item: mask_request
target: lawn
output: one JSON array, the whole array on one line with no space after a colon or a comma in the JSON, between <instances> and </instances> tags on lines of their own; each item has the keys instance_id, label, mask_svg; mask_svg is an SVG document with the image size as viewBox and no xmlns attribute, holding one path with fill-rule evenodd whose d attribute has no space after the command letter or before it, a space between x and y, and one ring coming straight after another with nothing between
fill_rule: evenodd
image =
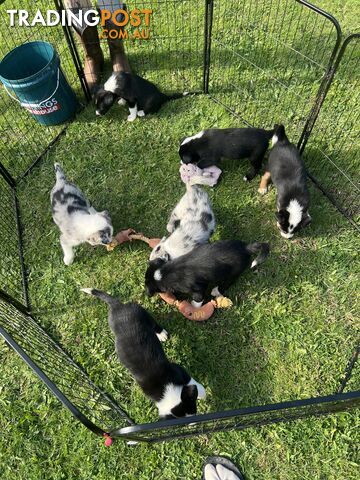
<instances>
[{"instance_id":1,"label":"lawn","mask_svg":"<svg viewBox=\"0 0 360 480\"><path fill-rule=\"evenodd\" d=\"M248 241L270 241L272 253L257 273L246 272L228 292L235 304L229 311L219 311L205 324L192 323L155 298L149 299L144 295L143 280L149 252L143 243L125 244L111 253L85 245L78 248L74 264L68 268L63 264L58 231L51 218L49 193L54 182L53 162L60 162L69 178L84 190L97 209L109 209L116 230L131 227L153 237L164 234L168 215L184 190L179 179L177 145L182 137L208 127L244 126L242 121L205 96L199 95L168 103L158 114L126 124L126 110L117 106L104 118L96 119L92 105L85 109L68 128L66 133L29 176L22 181L19 195L25 237L25 261L28 267L31 305L37 320L85 371L96 384L115 399L137 423L155 421L157 412L116 358L105 305L78 292L80 287L99 287L125 300L137 301L150 311L172 335L164 347L168 356L186 367L196 379L205 385L209 397L198 405L201 413L334 393L338 388L359 332L357 295L359 242L354 229L314 186L310 184L313 225L290 242L279 237L274 220L275 194L274 188L263 198L257 194L258 178L246 185L242 179L248 163L224 162L222 181L210 193L218 226L213 239L238 238ZM359 412L354 411L326 417L214 435L150 446L140 445L130 447L120 440L109 449L70 415L7 346L1 341L0 420L0 478L29 479L72 479L181 480L200 479L201 466L205 456L222 453L234 459L249 479L356 479L359 468ZM175 90L183 77L194 91L201 82L198 69L200 58L191 56L195 63L172 75L169 88ZM286 107L288 95L276 112L285 114L295 141L303 123L303 116L293 117ZM334 0L321 3L324 8L333 6L351 31L354 14ZM166 85L166 66L165 61L148 74ZM353 373L348 389L360 389L360 376L358 366ZM218 69L214 71L214 100L220 98ZM140 65L145 54L134 52L135 64ZM315 83L321 70L308 69ZM234 97L226 92L221 98L228 104ZM311 97L314 87L305 85L304 92ZM222 63L233 59L230 49ZM214 67L219 65L220 58L215 56Z\"/></svg>"}]
</instances>

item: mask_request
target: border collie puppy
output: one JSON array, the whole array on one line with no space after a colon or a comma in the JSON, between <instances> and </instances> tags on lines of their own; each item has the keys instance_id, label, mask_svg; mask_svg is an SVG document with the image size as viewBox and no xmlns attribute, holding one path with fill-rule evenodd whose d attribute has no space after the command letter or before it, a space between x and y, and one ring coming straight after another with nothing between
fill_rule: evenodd
<instances>
[{"instance_id":1,"label":"border collie puppy","mask_svg":"<svg viewBox=\"0 0 360 480\"><path fill-rule=\"evenodd\" d=\"M167 237L163 237L159 244L153 249L150 256L150 261L160 257L166 261L174 259L189 252L199 245L207 243L215 228L215 219L208 194L202 189L196 185L187 184L185 193L172 212L166 228L170 235Z\"/></svg>"},{"instance_id":2,"label":"border collie puppy","mask_svg":"<svg viewBox=\"0 0 360 480\"><path fill-rule=\"evenodd\" d=\"M307 176L305 166L298 150L288 139L286 135L284 126L281 125L276 128L272 141L273 147L270 152L265 173L262 178L258 190L260 194L266 194L270 180L273 182L277 190L277 225L283 237L289 239L293 237L294 233L310 224L311 218L308 212L309 204L309 194L307 186Z\"/></svg>"},{"instance_id":3,"label":"border collie puppy","mask_svg":"<svg viewBox=\"0 0 360 480\"><path fill-rule=\"evenodd\" d=\"M158 325L147 311L136 303L122 303L117 299L104 292L95 289L83 288L83 292L97 297L107 303L109 307L109 325L115 337L115 347L119 360L131 373L145 394L156 404L160 417L170 418L187 416L197 414L197 398L204 399L206 395L204 387L193 379L180 365L169 362L160 343L167 340L168 335L165 329Z\"/></svg>"},{"instance_id":4,"label":"border collie puppy","mask_svg":"<svg viewBox=\"0 0 360 480\"><path fill-rule=\"evenodd\" d=\"M111 75L102 88L95 92L96 115L100 116L105 115L110 108L117 100L119 104L127 104L129 108L129 112L128 121L134 121L137 117L142 117L147 114L157 112L163 104L170 100L180 98L188 94L187 92L168 95L163 93L151 82L137 75L126 72L116 72Z\"/></svg>"},{"instance_id":5,"label":"border collie puppy","mask_svg":"<svg viewBox=\"0 0 360 480\"><path fill-rule=\"evenodd\" d=\"M225 290L231 286L242 272L249 267L253 268L263 262L269 253L269 243L257 243L247 244L238 240L225 240L199 246L189 253L169 262L159 259L150 262L145 277L146 294L152 297L155 293L166 292L177 294L189 294L192 298L193 307L201 307L208 289L212 288L211 295L216 298L224 295ZM256 259L251 262L252 254L257 254Z\"/></svg>"},{"instance_id":6,"label":"border collie puppy","mask_svg":"<svg viewBox=\"0 0 360 480\"><path fill-rule=\"evenodd\" d=\"M92 245L107 244L111 242L113 234L113 229L110 217L107 211L97 212L91 205L89 201L78 187L72 183L68 182L59 164L55 163L56 182L50 194L53 220L61 231L60 242L64 255L64 264L69 265L73 262L74 256L73 248L81 244L86 242Z\"/></svg>"},{"instance_id":7,"label":"border collie puppy","mask_svg":"<svg viewBox=\"0 0 360 480\"><path fill-rule=\"evenodd\" d=\"M218 167L222 157L229 159L239 159L250 158L251 168L244 177L244 181L250 181L258 174L270 140L274 133L274 130L267 130L256 128L229 128L227 129L212 129L204 130L192 136L183 139L180 145L179 152L182 162L186 164L191 163L197 164L198 168L206 168L214 165Z\"/></svg>"}]
</instances>

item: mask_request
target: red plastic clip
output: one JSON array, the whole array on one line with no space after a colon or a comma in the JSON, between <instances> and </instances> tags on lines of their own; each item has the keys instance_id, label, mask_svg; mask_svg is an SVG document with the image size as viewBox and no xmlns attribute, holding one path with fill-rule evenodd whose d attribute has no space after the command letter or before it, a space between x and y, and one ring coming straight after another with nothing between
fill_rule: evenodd
<instances>
[{"instance_id":1,"label":"red plastic clip","mask_svg":"<svg viewBox=\"0 0 360 480\"><path fill-rule=\"evenodd\" d=\"M113 441L113 440L108 433L104 433L103 435L105 438L105 445L106 447L110 447L112 445Z\"/></svg>"}]
</instances>

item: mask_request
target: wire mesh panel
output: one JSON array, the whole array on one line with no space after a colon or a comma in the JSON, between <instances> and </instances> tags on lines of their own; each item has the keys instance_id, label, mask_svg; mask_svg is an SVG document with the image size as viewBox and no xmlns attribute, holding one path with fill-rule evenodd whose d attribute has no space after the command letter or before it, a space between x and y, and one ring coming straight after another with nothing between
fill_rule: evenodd
<instances>
[{"instance_id":1,"label":"wire mesh panel","mask_svg":"<svg viewBox=\"0 0 360 480\"><path fill-rule=\"evenodd\" d=\"M18 353L23 354L31 360L40 371L39 375L58 397L57 390L64 396L68 407L73 408L73 413L80 417L84 424L86 419L103 431L109 431L117 425L130 426L132 422L121 408L95 386L88 377L39 326L32 317L23 313L8 302L3 301L0 296L0 333L9 341L13 340ZM30 365L33 369L35 365ZM4 335L8 334L9 338Z\"/></svg>"},{"instance_id":2,"label":"wire mesh panel","mask_svg":"<svg viewBox=\"0 0 360 480\"><path fill-rule=\"evenodd\" d=\"M20 106L18 102L9 96L4 86L0 83L0 161L14 177L18 177L31 166L34 161L39 157L64 127L60 126L46 127L37 122L26 109ZM12 50L26 42L35 41L42 41L51 43L55 48L61 60L61 67L68 81L80 99L83 95L78 75L61 25L49 27L38 24L31 26L10 26L10 17L6 10L15 8L11 2L6 1L0 4L0 60ZM29 22L31 22L38 9L46 16L46 11L50 8L55 9L55 4L45 0L34 2L26 1L21 3L21 7L29 12Z\"/></svg>"},{"instance_id":3,"label":"wire mesh panel","mask_svg":"<svg viewBox=\"0 0 360 480\"><path fill-rule=\"evenodd\" d=\"M340 29L335 19L302 1L290 0L264 0L258 1L246 0L223 2L214 0L214 4L211 43L209 92L214 100L222 104L248 124L259 127L271 127L276 123L284 123L290 138L294 143L298 141L322 80L337 47L339 40Z\"/></svg>"},{"instance_id":4,"label":"wire mesh panel","mask_svg":"<svg viewBox=\"0 0 360 480\"><path fill-rule=\"evenodd\" d=\"M360 51L360 34L350 35L345 41L340 52L335 66L336 72L333 80L304 152L308 170L312 177L321 188L353 223L360 227L360 174L360 90L359 73Z\"/></svg>"},{"instance_id":5,"label":"wire mesh panel","mask_svg":"<svg viewBox=\"0 0 360 480\"><path fill-rule=\"evenodd\" d=\"M91 36L80 35L73 30L79 54L83 61L87 51L97 55L96 45L99 40L105 60L103 80L107 79L112 71L109 48L113 45L115 51L119 49L119 42L123 43L132 71L157 84L165 93L202 90L204 44L204 23L205 1L191 0L132 0L124 2L111 0L86 0L82 3L112 13L127 10L125 14L115 14L120 24L125 23L122 29L111 23L101 21ZM74 3L70 0L63 0L64 7L77 13L78 7L70 7Z\"/></svg>"},{"instance_id":6,"label":"wire mesh panel","mask_svg":"<svg viewBox=\"0 0 360 480\"><path fill-rule=\"evenodd\" d=\"M157 423L131 426L111 432L112 437L121 437L138 441L154 442L171 440L177 438L184 438L204 434L234 430L240 430L251 427L293 420L351 409L360 405L360 392L351 392L346 394L342 394L262 406L195 416L190 418L165 421L161 421Z\"/></svg>"},{"instance_id":7,"label":"wire mesh panel","mask_svg":"<svg viewBox=\"0 0 360 480\"><path fill-rule=\"evenodd\" d=\"M20 242L17 205L15 191L0 174L0 203L1 207L0 224L0 289L10 296L16 298L22 304L27 305L27 295L24 283L22 256L20 248Z\"/></svg>"}]
</instances>

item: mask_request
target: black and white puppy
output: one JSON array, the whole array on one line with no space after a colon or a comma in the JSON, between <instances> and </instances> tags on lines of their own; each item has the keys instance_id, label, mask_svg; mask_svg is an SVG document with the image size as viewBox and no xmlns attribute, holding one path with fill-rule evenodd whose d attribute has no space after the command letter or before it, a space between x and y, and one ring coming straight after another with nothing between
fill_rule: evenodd
<instances>
[{"instance_id":1,"label":"black and white puppy","mask_svg":"<svg viewBox=\"0 0 360 480\"><path fill-rule=\"evenodd\" d=\"M305 227L311 223L311 218L308 212L309 204L309 194L307 186L307 176L304 163L298 150L288 139L286 135L284 126L281 125L276 128L272 141L273 147L270 152L265 172L261 180L258 192L264 195L267 191L269 182L272 181L277 190L277 211L276 215L278 227L282 236L288 239L292 238L297 231Z\"/></svg>"},{"instance_id":2,"label":"black and white puppy","mask_svg":"<svg viewBox=\"0 0 360 480\"><path fill-rule=\"evenodd\" d=\"M186 191L172 212L166 228L170 235L162 238L160 242L152 251L150 255L150 261L160 257L166 261L174 259L189 252L199 245L207 243L215 228L215 219L209 197L206 191L196 185L186 184Z\"/></svg>"},{"instance_id":3,"label":"black and white puppy","mask_svg":"<svg viewBox=\"0 0 360 480\"><path fill-rule=\"evenodd\" d=\"M189 253L169 262L159 259L150 262L145 277L146 294L150 296L162 292L167 292L175 294L189 294L192 298L193 307L200 307L209 288L212 288L211 295L216 298L224 295L225 290L231 286L242 272L249 267L253 268L263 262L269 253L269 243L257 243L247 244L238 240L226 240L202 245L196 248ZM256 259L251 262L252 254L257 254Z\"/></svg>"},{"instance_id":4,"label":"black and white puppy","mask_svg":"<svg viewBox=\"0 0 360 480\"><path fill-rule=\"evenodd\" d=\"M198 168L206 168L214 165L218 167L222 158L233 159L239 159L250 158L251 168L244 177L244 181L250 181L257 175L261 167L270 140L274 133L274 130L267 130L256 128L229 128L227 129L212 129L204 130L190 137L183 139L180 145L179 152L182 162L186 164L191 163L197 164Z\"/></svg>"},{"instance_id":5,"label":"black and white puppy","mask_svg":"<svg viewBox=\"0 0 360 480\"><path fill-rule=\"evenodd\" d=\"M160 417L172 418L193 415L197 413L197 399L204 399L206 395L204 387L193 379L180 365L168 361L160 342L167 340L168 335L165 329L158 325L148 312L137 303L122 303L117 299L106 293L95 289L83 288L83 292L97 297L107 303L109 307L109 325L115 337L115 347L119 360L131 373L145 394L156 404Z\"/></svg>"},{"instance_id":6,"label":"black and white puppy","mask_svg":"<svg viewBox=\"0 0 360 480\"><path fill-rule=\"evenodd\" d=\"M129 108L129 112L128 121L134 121L137 117L142 117L147 114L157 112L163 104L170 100L180 98L188 94L187 92L168 95L163 93L151 82L137 75L126 72L116 72L111 75L102 88L95 92L96 115L105 115L107 112L116 101L120 104L127 104Z\"/></svg>"},{"instance_id":7,"label":"black and white puppy","mask_svg":"<svg viewBox=\"0 0 360 480\"><path fill-rule=\"evenodd\" d=\"M91 205L89 201L78 187L72 183L68 182L63 171L58 163L55 163L56 182L50 194L53 220L61 231L60 242L64 255L64 264L69 265L73 262L74 256L73 248L81 244L86 242L92 245L107 244L111 242L113 234L113 229L110 217L107 211L98 212Z\"/></svg>"}]
</instances>

